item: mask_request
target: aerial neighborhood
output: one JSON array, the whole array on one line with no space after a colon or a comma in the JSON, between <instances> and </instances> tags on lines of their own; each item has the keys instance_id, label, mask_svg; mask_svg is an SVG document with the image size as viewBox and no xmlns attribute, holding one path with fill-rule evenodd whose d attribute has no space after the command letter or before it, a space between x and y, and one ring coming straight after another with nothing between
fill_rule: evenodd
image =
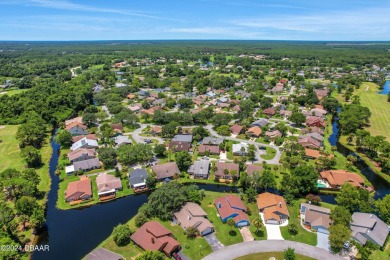
<instances>
[{"instance_id":1,"label":"aerial neighborhood","mask_svg":"<svg viewBox=\"0 0 390 260\"><path fill-rule=\"evenodd\" d=\"M377 88L390 76L390 67L383 62L373 63L374 58L350 65L328 62L325 54L320 53L315 63L305 51L302 55L292 47L290 56L277 49L248 49L235 47L230 51L221 47L197 49L190 55L182 48L163 44L169 50L165 55L158 46L145 47L145 51L124 51L117 46L101 47L118 50L113 55L102 54L102 58L88 56L88 62L66 70L72 75L64 81L70 90L61 96L62 102L57 111L51 106L45 114L23 112L22 119L14 118L0 108L6 128L16 123L20 125L14 134L19 142L24 165L19 171L8 169L2 173L4 193L8 204L14 203L20 230L39 229L47 226L36 220L37 210L23 208L24 203L44 205L28 192L13 188L20 183L32 190L49 191L50 179L56 190L47 199L57 201L47 216L66 211L71 215L81 212L99 212L99 225L110 225L109 232L82 218L62 219L70 231L69 223L78 223L81 232L92 226L99 231L97 249L89 248L85 259L218 259L234 245L244 248L257 242L260 249L279 243L282 247L279 258L291 254L326 257L321 259L389 259L390 192L389 133L377 127L379 116L373 108L368 109L364 95L380 95ZM0 100L13 109L13 101L5 94ZM21 82L12 81L5 84L3 89L14 88ZM50 177L39 171L50 163ZM34 94L37 104L41 104L39 98L48 91ZM38 170L37 183L29 169ZM53 148L52 162L49 157L47 148ZM309 248L310 254L302 251L302 243ZM326 53L328 47L314 45ZM33 88L19 97L39 90ZM51 95L47 102L55 102ZM334 59L338 56L329 51Z\"/></svg>"}]
</instances>

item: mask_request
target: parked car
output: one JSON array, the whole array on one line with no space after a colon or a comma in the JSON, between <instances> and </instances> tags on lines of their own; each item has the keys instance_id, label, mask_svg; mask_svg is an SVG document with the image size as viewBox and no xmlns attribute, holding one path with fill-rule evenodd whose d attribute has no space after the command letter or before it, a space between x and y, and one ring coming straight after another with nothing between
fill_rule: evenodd
<instances>
[{"instance_id":1,"label":"parked car","mask_svg":"<svg viewBox=\"0 0 390 260\"><path fill-rule=\"evenodd\" d=\"M178 253L173 253L173 255L172 255L175 260L182 260L182 259Z\"/></svg>"},{"instance_id":2,"label":"parked car","mask_svg":"<svg viewBox=\"0 0 390 260\"><path fill-rule=\"evenodd\" d=\"M144 142L148 144L152 143L151 139L145 139Z\"/></svg>"}]
</instances>

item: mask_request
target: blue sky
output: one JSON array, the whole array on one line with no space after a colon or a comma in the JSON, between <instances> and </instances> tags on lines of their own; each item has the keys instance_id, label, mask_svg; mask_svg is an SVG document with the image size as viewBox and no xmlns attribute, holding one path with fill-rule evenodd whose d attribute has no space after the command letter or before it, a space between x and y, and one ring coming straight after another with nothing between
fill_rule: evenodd
<instances>
[{"instance_id":1,"label":"blue sky","mask_svg":"<svg viewBox=\"0 0 390 260\"><path fill-rule=\"evenodd\" d=\"M364 40L390 40L390 0L328 0L324 1L312 0L296 0L292 1L274 0L140 0L6 0L0 0L0 40L140 40L163 39L246 39L269 40L339 40L343 41Z\"/></svg>"}]
</instances>

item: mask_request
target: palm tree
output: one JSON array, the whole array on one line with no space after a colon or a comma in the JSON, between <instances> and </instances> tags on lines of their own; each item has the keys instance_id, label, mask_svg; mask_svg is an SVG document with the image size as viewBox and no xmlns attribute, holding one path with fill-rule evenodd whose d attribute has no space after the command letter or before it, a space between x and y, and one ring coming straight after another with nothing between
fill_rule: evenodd
<instances>
[{"instance_id":1,"label":"palm tree","mask_svg":"<svg viewBox=\"0 0 390 260\"><path fill-rule=\"evenodd\" d=\"M231 232L233 228L233 227L235 224L235 222L233 218L229 218L227 221L227 223L231 228Z\"/></svg>"},{"instance_id":2,"label":"palm tree","mask_svg":"<svg viewBox=\"0 0 390 260\"><path fill-rule=\"evenodd\" d=\"M262 226L263 228L263 222L261 218L262 217L259 217L255 218L252 222L252 224L255 228L256 226L256 232L255 230L256 234Z\"/></svg>"}]
</instances>

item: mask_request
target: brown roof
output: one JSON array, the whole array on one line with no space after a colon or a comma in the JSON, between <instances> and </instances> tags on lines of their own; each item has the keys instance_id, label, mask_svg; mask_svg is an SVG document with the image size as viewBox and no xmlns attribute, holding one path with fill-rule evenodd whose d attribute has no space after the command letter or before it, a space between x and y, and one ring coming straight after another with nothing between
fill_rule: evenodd
<instances>
[{"instance_id":1,"label":"brown roof","mask_svg":"<svg viewBox=\"0 0 390 260\"><path fill-rule=\"evenodd\" d=\"M237 177L239 176L239 165L234 163L216 162L216 164L215 164L217 168L216 173L215 171L215 176L218 177L224 177L225 175L224 171L226 168L229 172L229 176L230 175ZM233 171L237 172L233 175L230 173Z\"/></svg>"},{"instance_id":2,"label":"brown roof","mask_svg":"<svg viewBox=\"0 0 390 260\"><path fill-rule=\"evenodd\" d=\"M116 123L118 124L111 124L111 128L114 130L118 130L122 131L123 129L123 125L120 123Z\"/></svg>"},{"instance_id":3,"label":"brown roof","mask_svg":"<svg viewBox=\"0 0 390 260\"><path fill-rule=\"evenodd\" d=\"M252 126L254 127L250 127L247 131L247 133L254 135L258 137L262 133L262 129L261 128L257 126Z\"/></svg>"},{"instance_id":4,"label":"brown roof","mask_svg":"<svg viewBox=\"0 0 390 260\"><path fill-rule=\"evenodd\" d=\"M135 244L139 246L144 250L159 251L163 252L167 255L170 255L175 249L179 247L180 243L173 238L171 232L158 222L156 221L150 221L141 226L131 237Z\"/></svg>"},{"instance_id":5,"label":"brown roof","mask_svg":"<svg viewBox=\"0 0 390 260\"><path fill-rule=\"evenodd\" d=\"M214 228L210 221L205 217L207 217L207 213L197 204L192 202L186 202L188 203L184 204L180 210L174 213L175 216L178 221L183 228L186 229L191 226L197 228L199 232L202 232L208 228Z\"/></svg>"},{"instance_id":6,"label":"brown roof","mask_svg":"<svg viewBox=\"0 0 390 260\"><path fill-rule=\"evenodd\" d=\"M155 172L158 179L161 179L173 177L176 173L179 174L181 174L180 170L179 170L177 165L176 162L169 162L167 163L153 166L152 169Z\"/></svg>"},{"instance_id":7,"label":"brown roof","mask_svg":"<svg viewBox=\"0 0 390 260\"><path fill-rule=\"evenodd\" d=\"M242 221L240 220L244 220L249 221L248 217L244 211L246 211L246 207L239 197L231 194L221 197L217 198L214 200L214 204L218 211L221 218L225 219L230 216L235 215L234 219L236 223Z\"/></svg>"},{"instance_id":8,"label":"brown roof","mask_svg":"<svg viewBox=\"0 0 390 260\"><path fill-rule=\"evenodd\" d=\"M305 148L305 152L306 156L314 158L318 158L320 155L320 151L307 148Z\"/></svg>"},{"instance_id":9,"label":"brown roof","mask_svg":"<svg viewBox=\"0 0 390 260\"><path fill-rule=\"evenodd\" d=\"M69 130L73 128L74 127L78 126L83 129L87 129L87 126L82 123L78 122L73 122L69 124L64 128L67 130Z\"/></svg>"},{"instance_id":10,"label":"brown roof","mask_svg":"<svg viewBox=\"0 0 390 260\"><path fill-rule=\"evenodd\" d=\"M115 189L115 190L122 189L122 184L120 178L118 178L112 175L105 173L101 174L99 174L96 179L98 190L99 193L112 190Z\"/></svg>"},{"instance_id":11,"label":"brown roof","mask_svg":"<svg viewBox=\"0 0 390 260\"><path fill-rule=\"evenodd\" d=\"M73 195L73 196L76 195L77 197L88 196L92 196L91 180L86 176L81 176L79 181L76 181L68 183L68 186L65 192L65 198L68 198Z\"/></svg>"},{"instance_id":12,"label":"brown roof","mask_svg":"<svg viewBox=\"0 0 390 260\"><path fill-rule=\"evenodd\" d=\"M151 128L151 132L152 132L157 134L162 132L162 128L158 126L154 126Z\"/></svg>"},{"instance_id":13,"label":"brown roof","mask_svg":"<svg viewBox=\"0 0 390 260\"><path fill-rule=\"evenodd\" d=\"M287 208L286 203L283 197L278 195L267 192L260 194L257 197L257 202L258 208L264 212L264 216L265 220L274 219L280 220L280 216L276 213L281 213L284 215L290 216Z\"/></svg>"},{"instance_id":14,"label":"brown roof","mask_svg":"<svg viewBox=\"0 0 390 260\"><path fill-rule=\"evenodd\" d=\"M97 136L95 135L97 134L89 134L85 135L81 135L72 137L72 142L74 143L84 138L86 138L92 140L98 140Z\"/></svg>"},{"instance_id":15,"label":"brown roof","mask_svg":"<svg viewBox=\"0 0 390 260\"><path fill-rule=\"evenodd\" d=\"M133 94L128 94L127 97L129 99L134 99L135 97L135 95Z\"/></svg>"},{"instance_id":16,"label":"brown roof","mask_svg":"<svg viewBox=\"0 0 390 260\"><path fill-rule=\"evenodd\" d=\"M241 133L241 132L243 128L243 127L237 124L234 124L234 125L230 127L230 131L234 134L238 134Z\"/></svg>"},{"instance_id":17,"label":"brown roof","mask_svg":"<svg viewBox=\"0 0 390 260\"><path fill-rule=\"evenodd\" d=\"M313 138L310 136L305 136L301 138L299 138L298 143L305 147L313 148L318 149L321 145L321 143L317 140Z\"/></svg>"},{"instance_id":18,"label":"brown roof","mask_svg":"<svg viewBox=\"0 0 390 260\"><path fill-rule=\"evenodd\" d=\"M186 151L188 151L191 147L191 143L185 142L175 141L171 141L169 144L169 149L173 150L173 148L175 152Z\"/></svg>"},{"instance_id":19,"label":"brown roof","mask_svg":"<svg viewBox=\"0 0 390 260\"><path fill-rule=\"evenodd\" d=\"M273 130L275 131L266 131L265 135L271 138L273 138L278 137L276 136L282 137L282 133L278 130Z\"/></svg>"},{"instance_id":20,"label":"brown roof","mask_svg":"<svg viewBox=\"0 0 390 260\"><path fill-rule=\"evenodd\" d=\"M326 123L323 118L315 116L310 116L306 117L306 125L309 126L322 126L322 127L326 126Z\"/></svg>"},{"instance_id":21,"label":"brown roof","mask_svg":"<svg viewBox=\"0 0 390 260\"><path fill-rule=\"evenodd\" d=\"M305 203L304 203L300 206L304 206L306 208L305 213L305 222L310 224L312 226L322 226L326 228L329 228L331 222L330 217L330 210L326 208L321 207Z\"/></svg>"},{"instance_id":22,"label":"brown roof","mask_svg":"<svg viewBox=\"0 0 390 260\"><path fill-rule=\"evenodd\" d=\"M69 152L68 155L67 154L69 160L72 161L76 159L85 154L89 157L94 157L96 156L96 152L95 149L93 149L79 148L79 149Z\"/></svg>"},{"instance_id":23,"label":"brown roof","mask_svg":"<svg viewBox=\"0 0 390 260\"><path fill-rule=\"evenodd\" d=\"M321 178L326 179L331 186L340 186L344 184L348 183L356 187L360 187L364 184L364 180L362 177L355 173L344 170L327 170L329 171L324 171L320 172Z\"/></svg>"},{"instance_id":24,"label":"brown roof","mask_svg":"<svg viewBox=\"0 0 390 260\"><path fill-rule=\"evenodd\" d=\"M204 152L209 151L211 155L212 154L218 154L220 153L220 149L218 145L207 145L201 144L198 149L198 152L201 154L206 153Z\"/></svg>"},{"instance_id":25,"label":"brown roof","mask_svg":"<svg viewBox=\"0 0 390 260\"><path fill-rule=\"evenodd\" d=\"M263 113L271 116L272 116L276 114L276 109L273 107L265 109L264 108Z\"/></svg>"},{"instance_id":26,"label":"brown roof","mask_svg":"<svg viewBox=\"0 0 390 260\"><path fill-rule=\"evenodd\" d=\"M259 165L252 164L248 164L246 167L246 173L247 171L248 175L252 175L255 171L257 172L261 172L263 169L263 167Z\"/></svg>"},{"instance_id":27,"label":"brown roof","mask_svg":"<svg viewBox=\"0 0 390 260\"><path fill-rule=\"evenodd\" d=\"M67 126L72 123L77 122L82 123L82 121L83 117L77 117L72 119L66 120L65 121L65 126Z\"/></svg>"}]
</instances>

